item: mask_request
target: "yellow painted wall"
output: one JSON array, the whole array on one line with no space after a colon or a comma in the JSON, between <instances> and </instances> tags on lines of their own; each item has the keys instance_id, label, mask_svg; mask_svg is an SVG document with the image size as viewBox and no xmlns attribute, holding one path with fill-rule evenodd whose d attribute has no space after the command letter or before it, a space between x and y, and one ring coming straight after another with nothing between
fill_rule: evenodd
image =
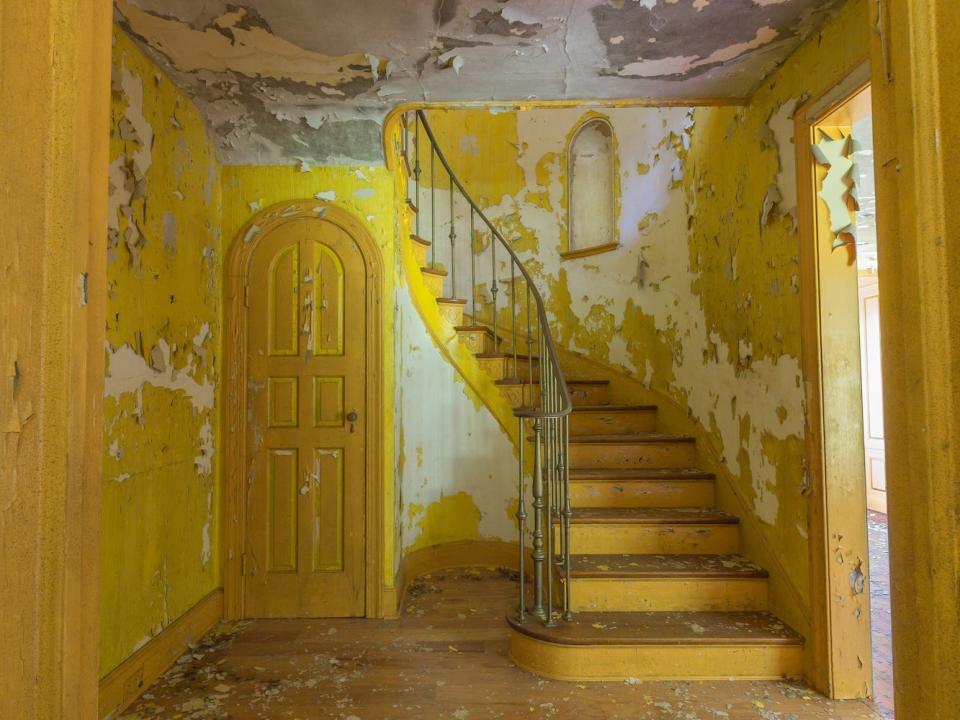
<instances>
[{"instance_id":1,"label":"yellow painted wall","mask_svg":"<svg viewBox=\"0 0 960 720\"><path fill-rule=\"evenodd\" d=\"M220 231L220 169L199 112L120 30L114 32L108 234L106 368L101 550L101 629L100 676L104 675L220 584L218 528L219 488L219 415L218 403L223 247Z\"/></svg>"}]
</instances>

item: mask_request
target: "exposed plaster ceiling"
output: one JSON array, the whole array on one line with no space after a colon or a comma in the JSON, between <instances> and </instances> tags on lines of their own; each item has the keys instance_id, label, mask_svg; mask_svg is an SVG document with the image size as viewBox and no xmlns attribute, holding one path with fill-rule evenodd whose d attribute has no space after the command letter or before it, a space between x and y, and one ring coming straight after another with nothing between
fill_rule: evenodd
<instances>
[{"instance_id":1,"label":"exposed plaster ceiling","mask_svg":"<svg viewBox=\"0 0 960 720\"><path fill-rule=\"evenodd\" d=\"M116 0L117 20L193 100L208 119L223 160L230 163L283 163L301 159L306 163L379 162L380 122L390 107L405 101L492 101L637 98L676 99L745 97L844 0L434 0L247 0L243 5L216 0Z\"/></svg>"}]
</instances>

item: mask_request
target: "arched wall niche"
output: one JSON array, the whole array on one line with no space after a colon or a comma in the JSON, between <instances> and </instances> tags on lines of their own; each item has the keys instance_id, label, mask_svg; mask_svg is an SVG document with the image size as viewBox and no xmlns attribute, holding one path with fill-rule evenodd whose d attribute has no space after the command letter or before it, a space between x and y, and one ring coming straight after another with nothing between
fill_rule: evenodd
<instances>
[{"instance_id":1,"label":"arched wall niche","mask_svg":"<svg viewBox=\"0 0 960 720\"><path fill-rule=\"evenodd\" d=\"M567 148L567 242L563 257L568 258L579 257L614 249L619 245L618 230L619 185L617 172L618 158L616 137L609 119L597 113L590 113L581 120L571 133Z\"/></svg>"}]
</instances>

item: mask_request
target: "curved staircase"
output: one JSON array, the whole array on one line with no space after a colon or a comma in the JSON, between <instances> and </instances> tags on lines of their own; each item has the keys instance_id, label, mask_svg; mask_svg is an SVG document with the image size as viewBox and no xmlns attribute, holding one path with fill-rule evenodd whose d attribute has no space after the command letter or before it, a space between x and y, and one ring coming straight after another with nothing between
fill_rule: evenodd
<instances>
[{"instance_id":1,"label":"curved staircase","mask_svg":"<svg viewBox=\"0 0 960 720\"><path fill-rule=\"evenodd\" d=\"M768 611L768 573L739 554L739 518L715 508L715 475L699 468L695 439L657 432L657 406L617 403L606 380L566 377L546 332L537 327L540 341L532 341L529 298L536 288L527 287L527 329L518 333L515 321L507 334L496 324L496 289L490 319L476 317L476 297L470 297L475 316L465 316L467 299L444 296L449 274L427 258L433 242L413 233L409 237L423 281L436 301L442 317L493 380L531 436L519 441L533 457L533 516L552 526L545 530L535 524L533 553L521 552L521 611L508 613L511 657L517 664L540 675L564 680L759 679L801 676L803 661L803 639ZM409 126L404 124L402 164L416 180L419 200L421 125L435 144L424 114L415 113L416 167L411 170ZM548 598L528 593L524 566L531 561L550 577L535 584ZM542 358L518 351L523 344L551 355L550 372L541 380ZM524 537L524 460L521 452L519 522ZM430 154L438 153L455 186L469 199L435 145ZM563 408L563 389L573 407ZM412 212L418 213L417 202L407 201ZM510 298L513 317L517 298ZM451 249L457 232L451 227ZM431 227L436 219L431 201ZM563 421L551 430L550 420Z\"/></svg>"}]
</instances>

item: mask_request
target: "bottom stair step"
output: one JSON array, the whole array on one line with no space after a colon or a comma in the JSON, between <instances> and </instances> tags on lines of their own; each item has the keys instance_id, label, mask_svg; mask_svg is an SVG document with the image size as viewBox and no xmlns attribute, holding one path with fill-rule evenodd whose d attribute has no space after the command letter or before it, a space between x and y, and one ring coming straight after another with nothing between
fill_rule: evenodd
<instances>
[{"instance_id":1,"label":"bottom stair step","mask_svg":"<svg viewBox=\"0 0 960 720\"><path fill-rule=\"evenodd\" d=\"M538 619L530 617L520 625L512 611L507 617L511 630L510 657L518 665L539 675L556 679L576 681L601 681L635 679L661 680L766 679L801 676L803 661L803 639L775 616L765 612L593 612L576 613L572 622L559 621L555 627L545 627Z\"/></svg>"}]
</instances>

